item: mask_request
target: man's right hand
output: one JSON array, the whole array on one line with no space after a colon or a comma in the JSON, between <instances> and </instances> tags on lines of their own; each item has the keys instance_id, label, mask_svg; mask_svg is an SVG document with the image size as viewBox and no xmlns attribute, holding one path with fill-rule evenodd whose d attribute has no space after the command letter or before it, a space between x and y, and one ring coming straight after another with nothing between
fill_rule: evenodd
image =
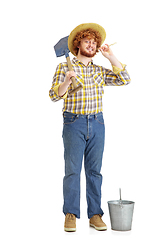
<instances>
[{"instance_id":1,"label":"man's right hand","mask_svg":"<svg viewBox=\"0 0 160 240\"><path fill-rule=\"evenodd\" d=\"M59 87L58 91L58 95L61 97L65 94L69 86L72 82L71 77L75 77L76 79L76 73L73 71L68 71L66 74L64 81Z\"/></svg>"},{"instance_id":2,"label":"man's right hand","mask_svg":"<svg viewBox=\"0 0 160 240\"><path fill-rule=\"evenodd\" d=\"M71 79L71 77L75 77L76 79L76 73L73 71L68 71L66 74L64 82L69 86L72 82Z\"/></svg>"}]
</instances>

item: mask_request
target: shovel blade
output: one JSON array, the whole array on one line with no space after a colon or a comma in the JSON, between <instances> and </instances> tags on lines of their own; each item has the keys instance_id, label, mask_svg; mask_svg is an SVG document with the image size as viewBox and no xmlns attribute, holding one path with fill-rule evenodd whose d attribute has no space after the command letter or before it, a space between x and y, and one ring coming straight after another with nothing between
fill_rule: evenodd
<instances>
[{"instance_id":1,"label":"shovel blade","mask_svg":"<svg viewBox=\"0 0 160 240\"><path fill-rule=\"evenodd\" d=\"M68 56L69 51L70 53L68 46L68 38L70 36L65 37L59 40L59 41L54 47L55 52L57 57L59 57L64 56L62 55Z\"/></svg>"}]
</instances>

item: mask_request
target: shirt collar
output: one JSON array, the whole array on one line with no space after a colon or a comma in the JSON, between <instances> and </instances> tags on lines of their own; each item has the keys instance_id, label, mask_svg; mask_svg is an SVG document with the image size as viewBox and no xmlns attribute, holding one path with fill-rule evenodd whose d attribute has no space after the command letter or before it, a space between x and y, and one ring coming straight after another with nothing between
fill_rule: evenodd
<instances>
[{"instance_id":1,"label":"shirt collar","mask_svg":"<svg viewBox=\"0 0 160 240\"><path fill-rule=\"evenodd\" d=\"M72 61L74 62L72 63L79 64L86 66L84 64L75 57L74 57ZM93 65L93 60L89 62L88 66Z\"/></svg>"}]
</instances>

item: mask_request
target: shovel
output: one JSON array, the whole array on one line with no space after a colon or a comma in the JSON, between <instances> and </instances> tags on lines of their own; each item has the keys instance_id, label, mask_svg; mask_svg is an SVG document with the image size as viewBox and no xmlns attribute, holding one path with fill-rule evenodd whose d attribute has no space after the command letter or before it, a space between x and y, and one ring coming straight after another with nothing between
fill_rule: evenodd
<instances>
[{"instance_id":1,"label":"shovel","mask_svg":"<svg viewBox=\"0 0 160 240\"><path fill-rule=\"evenodd\" d=\"M69 36L65 37L59 40L59 41L54 47L57 58L58 57L65 55L67 62L69 70L69 71L73 71L73 68L70 60L69 53L70 52L68 46L68 37ZM70 91L69 94L70 95L75 93L84 87L80 84L78 87L76 83L75 77L71 77L72 82L73 86L73 90Z\"/></svg>"}]
</instances>

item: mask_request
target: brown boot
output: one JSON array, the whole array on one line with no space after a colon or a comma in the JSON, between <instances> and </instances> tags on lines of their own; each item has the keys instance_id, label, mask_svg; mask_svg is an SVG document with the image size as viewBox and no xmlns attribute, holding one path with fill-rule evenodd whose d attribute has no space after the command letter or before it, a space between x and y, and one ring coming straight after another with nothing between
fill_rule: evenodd
<instances>
[{"instance_id":1,"label":"brown boot","mask_svg":"<svg viewBox=\"0 0 160 240\"><path fill-rule=\"evenodd\" d=\"M76 216L74 214L68 213L67 212L65 219L64 230L68 232L75 232L76 230Z\"/></svg>"},{"instance_id":2,"label":"brown boot","mask_svg":"<svg viewBox=\"0 0 160 240\"><path fill-rule=\"evenodd\" d=\"M103 217L99 214L94 215L92 218L91 218L89 222L90 222L90 226L95 228L95 229L100 231L105 230L107 230L107 226L106 225L102 220L101 218Z\"/></svg>"}]
</instances>

